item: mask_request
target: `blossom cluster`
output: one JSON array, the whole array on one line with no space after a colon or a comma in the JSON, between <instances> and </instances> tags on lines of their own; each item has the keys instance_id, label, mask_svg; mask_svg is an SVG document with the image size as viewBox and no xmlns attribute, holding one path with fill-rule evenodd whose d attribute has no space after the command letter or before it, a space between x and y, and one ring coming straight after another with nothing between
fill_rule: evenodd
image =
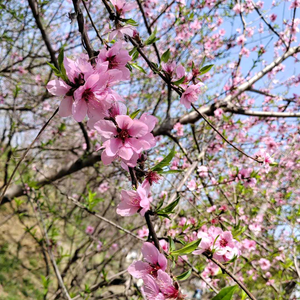
<instances>
[{"instance_id":1,"label":"blossom cluster","mask_svg":"<svg viewBox=\"0 0 300 300\"><path fill-rule=\"evenodd\" d=\"M145 242L142 247L143 261L137 261L131 264L128 268L128 272L134 277L143 280L144 284L142 288L142 291L146 299L157 299L161 300L166 299L183 299L183 296L179 290L179 286L177 282L173 280L169 274L165 272L167 267L167 260L163 254L152 244L148 242Z\"/></svg>"},{"instance_id":2,"label":"blossom cluster","mask_svg":"<svg viewBox=\"0 0 300 300\"><path fill-rule=\"evenodd\" d=\"M232 236L231 231L224 231L218 227L211 226L207 231L199 231L197 235L198 238L201 239L198 249L193 252L194 255L199 255L204 253L212 256L216 259L221 262L226 262L232 259L240 254L240 251L238 247L237 242Z\"/></svg>"}]
</instances>

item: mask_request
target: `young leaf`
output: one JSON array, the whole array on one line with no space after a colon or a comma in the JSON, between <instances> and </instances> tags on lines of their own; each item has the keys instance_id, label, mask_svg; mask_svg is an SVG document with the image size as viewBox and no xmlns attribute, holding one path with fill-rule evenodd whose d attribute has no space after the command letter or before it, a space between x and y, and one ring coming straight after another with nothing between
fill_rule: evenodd
<instances>
[{"instance_id":1,"label":"young leaf","mask_svg":"<svg viewBox=\"0 0 300 300\"><path fill-rule=\"evenodd\" d=\"M184 76L178 80L174 82L171 82L174 84L178 86L179 85L183 83L186 77Z\"/></svg>"},{"instance_id":2,"label":"young leaf","mask_svg":"<svg viewBox=\"0 0 300 300\"><path fill-rule=\"evenodd\" d=\"M177 170L173 170L161 171L157 171L157 173L162 174L173 174L182 172L184 171L179 169Z\"/></svg>"},{"instance_id":3,"label":"young leaf","mask_svg":"<svg viewBox=\"0 0 300 300\"><path fill-rule=\"evenodd\" d=\"M185 272L178 276L176 276L176 279L180 281L181 281L185 280L189 278L192 272L192 269L189 269L189 270Z\"/></svg>"},{"instance_id":4,"label":"young leaf","mask_svg":"<svg viewBox=\"0 0 300 300\"><path fill-rule=\"evenodd\" d=\"M157 30L157 26L152 33L144 43L145 45L149 45L153 43L157 40L158 40L156 37Z\"/></svg>"},{"instance_id":5,"label":"young leaf","mask_svg":"<svg viewBox=\"0 0 300 300\"><path fill-rule=\"evenodd\" d=\"M237 287L236 285L234 286L226 287L221 290L212 300L231 300L234 293Z\"/></svg>"},{"instance_id":6,"label":"young leaf","mask_svg":"<svg viewBox=\"0 0 300 300\"><path fill-rule=\"evenodd\" d=\"M165 62L166 63L167 63L170 57L170 53L171 54L169 49L167 50L163 53L163 54L161 58L161 61Z\"/></svg>"},{"instance_id":7,"label":"young leaf","mask_svg":"<svg viewBox=\"0 0 300 300\"><path fill-rule=\"evenodd\" d=\"M173 147L170 153L160 162L152 168L152 171L160 171L158 170L162 171L163 167L164 167L168 166L171 161L175 155L175 147Z\"/></svg>"},{"instance_id":8,"label":"young leaf","mask_svg":"<svg viewBox=\"0 0 300 300\"><path fill-rule=\"evenodd\" d=\"M69 80L68 79L64 65L63 60L64 62L64 47L62 47L59 54L58 58L58 62L60 70L61 75L60 77L65 81Z\"/></svg>"},{"instance_id":9,"label":"young leaf","mask_svg":"<svg viewBox=\"0 0 300 300\"><path fill-rule=\"evenodd\" d=\"M180 198L179 196L177 199L164 208L157 212L158 214L160 213L167 214L172 213L175 208L178 205Z\"/></svg>"},{"instance_id":10,"label":"young leaf","mask_svg":"<svg viewBox=\"0 0 300 300\"><path fill-rule=\"evenodd\" d=\"M138 115L141 110L139 109L130 114L130 118L133 119Z\"/></svg>"},{"instance_id":11,"label":"young leaf","mask_svg":"<svg viewBox=\"0 0 300 300\"><path fill-rule=\"evenodd\" d=\"M202 75L210 71L210 69L215 65L211 64L213 65L208 65L201 68L200 70L200 74Z\"/></svg>"},{"instance_id":12,"label":"young leaf","mask_svg":"<svg viewBox=\"0 0 300 300\"><path fill-rule=\"evenodd\" d=\"M145 70L140 66L135 63L131 63L130 65L136 69L146 74L147 74Z\"/></svg>"},{"instance_id":13,"label":"young leaf","mask_svg":"<svg viewBox=\"0 0 300 300\"><path fill-rule=\"evenodd\" d=\"M138 24L135 20L131 19L124 19L125 23L133 26L138 26Z\"/></svg>"},{"instance_id":14,"label":"young leaf","mask_svg":"<svg viewBox=\"0 0 300 300\"><path fill-rule=\"evenodd\" d=\"M173 255L182 255L189 254L195 250L196 250L201 240L200 238L199 240L197 240L187 244L182 248L178 250L174 251L169 254Z\"/></svg>"},{"instance_id":15,"label":"young leaf","mask_svg":"<svg viewBox=\"0 0 300 300\"><path fill-rule=\"evenodd\" d=\"M56 76L60 77L61 76L60 72L55 66L48 62L46 62L51 68L54 72Z\"/></svg>"},{"instance_id":16,"label":"young leaf","mask_svg":"<svg viewBox=\"0 0 300 300\"><path fill-rule=\"evenodd\" d=\"M173 250L175 250L175 244L173 240L169 235L168 237L170 248L171 253Z\"/></svg>"}]
</instances>

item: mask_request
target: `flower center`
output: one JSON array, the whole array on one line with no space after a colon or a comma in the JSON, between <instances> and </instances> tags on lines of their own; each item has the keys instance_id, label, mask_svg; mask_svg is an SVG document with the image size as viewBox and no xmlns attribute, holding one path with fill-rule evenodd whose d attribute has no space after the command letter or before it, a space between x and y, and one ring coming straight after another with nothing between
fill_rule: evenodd
<instances>
[{"instance_id":1,"label":"flower center","mask_svg":"<svg viewBox=\"0 0 300 300\"><path fill-rule=\"evenodd\" d=\"M92 95L92 93L90 89L87 89L83 92L82 97L87 103Z\"/></svg>"},{"instance_id":2,"label":"flower center","mask_svg":"<svg viewBox=\"0 0 300 300\"><path fill-rule=\"evenodd\" d=\"M220 246L222 247L226 247L228 243L225 239L221 239L220 242Z\"/></svg>"},{"instance_id":3,"label":"flower center","mask_svg":"<svg viewBox=\"0 0 300 300\"><path fill-rule=\"evenodd\" d=\"M127 130L125 129L123 129L119 132L118 136L123 142L124 143L126 139L130 137L130 136Z\"/></svg>"},{"instance_id":4,"label":"flower center","mask_svg":"<svg viewBox=\"0 0 300 300\"><path fill-rule=\"evenodd\" d=\"M108 69L113 69L117 67L118 65L118 63L115 59L116 56L114 55L115 56L108 57L107 60L109 62Z\"/></svg>"}]
</instances>

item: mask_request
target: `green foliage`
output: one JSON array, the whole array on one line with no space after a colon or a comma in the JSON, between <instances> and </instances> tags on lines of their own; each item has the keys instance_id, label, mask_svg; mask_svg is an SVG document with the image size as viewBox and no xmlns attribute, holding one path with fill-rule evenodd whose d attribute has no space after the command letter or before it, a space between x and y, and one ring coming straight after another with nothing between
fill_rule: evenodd
<instances>
[{"instance_id":1,"label":"green foliage","mask_svg":"<svg viewBox=\"0 0 300 300\"><path fill-rule=\"evenodd\" d=\"M236 284L235 286L226 287L221 290L214 298L211 299L213 300L231 300L235 291L237 288Z\"/></svg>"},{"instance_id":2,"label":"green foliage","mask_svg":"<svg viewBox=\"0 0 300 300\"><path fill-rule=\"evenodd\" d=\"M164 159L154 166L151 170L154 171L158 172L163 171L164 171L163 168L167 166L169 166L169 165L171 161L175 155L175 147L173 147L171 151Z\"/></svg>"},{"instance_id":3,"label":"green foliage","mask_svg":"<svg viewBox=\"0 0 300 300\"><path fill-rule=\"evenodd\" d=\"M176 276L176 279L180 281L181 281L185 280L189 278L192 272L192 269L189 269L189 270L185 272L178 276Z\"/></svg>"},{"instance_id":4,"label":"green foliage","mask_svg":"<svg viewBox=\"0 0 300 300\"><path fill-rule=\"evenodd\" d=\"M158 38L156 38L157 30L157 26L152 33L144 43L146 45L150 45L154 43L158 40L160 39Z\"/></svg>"},{"instance_id":5,"label":"green foliage","mask_svg":"<svg viewBox=\"0 0 300 300\"><path fill-rule=\"evenodd\" d=\"M174 256L179 256L192 253L195 249L196 250L201 241L201 239L197 240L187 244L182 248L181 249L170 252L171 255Z\"/></svg>"},{"instance_id":6,"label":"green foliage","mask_svg":"<svg viewBox=\"0 0 300 300\"><path fill-rule=\"evenodd\" d=\"M167 49L163 54L161 57L161 61L167 63L170 58L170 54L171 54L169 49Z\"/></svg>"}]
</instances>

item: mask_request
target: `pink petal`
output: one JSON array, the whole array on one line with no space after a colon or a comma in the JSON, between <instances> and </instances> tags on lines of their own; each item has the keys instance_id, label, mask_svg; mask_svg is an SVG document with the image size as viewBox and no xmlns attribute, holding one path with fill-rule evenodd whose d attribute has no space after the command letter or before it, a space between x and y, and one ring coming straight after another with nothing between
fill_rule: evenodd
<instances>
[{"instance_id":1,"label":"pink petal","mask_svg":"<svg viewBox=\"0 0 300 300\"><path fill-rule=\"evenodd\" d=\"M159 251L158 250L154 245L148 242L145 242L143 245L142 249L142 253L145 260L151 264L157 264L158 260Z\"/></svg>"},{"instance_id":2,"label":"pink petal","mask_svg":"<svg viewBox=\"0 0 300 300\"><path fill-rule=\"evenodd\" d=\"M138 278L142 278L144 277L152 271L152 269L150 265L148 263L140 261L139 261L132 263L128 268L127 270L133 277Z\"/></svg>"},{"instance_id":3,"label":"pink petal","mask_svg":"<svg viewBox=\"0 0 300 300\"><path fill-rule=\"evenodd\" d=\"M106 151L103 151L101 155L101 159L104 165L107 165L111 163L116 157L111 157L107 156Z\"/></svg>"},{"instance_id":4,"label":"pink petal","mask_svg":"<svg viewBox=\"0 0 300 300\"><path fill-rule=\"evenodd\" d=\"M73 103L72 111L74 118L77 122L81 122L85 117L87 113L87 103L83 100L78 100Z\"/></svg>"},{"instance_id":5,"label":"pink petal","mask_svg":"<svg viewBox=\"0 0 300 300\"><path fill-rule=\"evenodd\" d=\"M117 153L120 147L122 147L122 140L121 140L117 138L113 138L108 142L110 142L109 144L106 148L106 154L109 156L115 156Z\"/></svg>"},{"instance_id":6,"label":"pink petal","mask_svg":"<svg viewBox=\"0 0 300 300\"><path fill-rule=\"evenodd\" d=\"M148 126L141 121L137 120L133 120L131 127L128 130L129 134L134 137L141 137L148 133Z\"/></svg>"},{"instance_id":7,"label":"pink petal","mask_svg":"<svg viewBox=\"0 0 300 300\"><path fill-rule=\"evenodd\" d=\"M167 260L165 256L161 253L160 253L158 257L158 263L162 270L165 271L167 266Z\"/></svg>"},{"instance_id":8,"label":"pink petal","mask_svg":"<svg viewBox=\"0 0 300 300\"><path fill-rule=\"evenodd\" d=\"M101 120L97 122L96 122L94 126L94 127L100 134L102 136L105 138L110 138L115 135L117 135L117 131L115 126L113 122L111 121L105 120Z\"/></svg>"},{"instance_id":9,"label":"pink petal","mask_svg":"<svg viewBox=\"0 0 300 300\"><path fill-rule=\"evenodd\" d=\"M148 127L148 132L151 132L154 128L158 121L159 120L155 117L149 114L145 113L140 117L140 121L141 121L147 125Z\"/></svg>"},{"instance_id":10,"label":"pink petal","mask_svg":"<svg viewBox=\"0 0 300 300\"><path fill-rule=\"evenodd\" d=\"M123 146L119 149L118 154L118 156L125 160L130 160L133 155L134 152L133 151L131 148L127 148Z\"/></svg>"},{"instance_id":11,"label":"pink petal","mask_svg":"<svg viewBox=\"0 0 300 300\"><path fill-rule=\"evenodd\" d=\"M131 206L129 205L125 202L121 202L118 206L116 211L117 213L118 214L122 216L130 216L136 214L139 209L139 207L137 206Z\"/></svg>"},{"instance_id":12,"label":"pink petal","mask_svg":"<svg viewBox=\"0 0 300 300\"><path fill-rule=\"evenodd\" d=\"M116 117L116 121L118 125L121 129L128 129L132 126L133 122L133 121L129 116L125 115L119 115L117 116Z\"/></svg>"},{"instance_id":13,"label":"pink petal","mask_svg":"<svg viewBox=\"0 0 300 300\"><path fill-rule=\"evenodd\" d=\"M73 98L71 96L67 96L62 99L62 100L59 107L59 115L62 117L66 117L71 115L72 113Z\"/></svg>"},{"instance_id":14,"label":"pink petal","mask_svg":"<svg viewBox=\"0 0 300 300\"><path fill-rule=\"evenodd\" d=\"M53 95L59 96L63 96L67 94L67 93L70 89L70 86L68 85L63 81L59 79L56 79L49 82L48 81L47 87L48 91Z\"/></svg>"}]
</instances>

